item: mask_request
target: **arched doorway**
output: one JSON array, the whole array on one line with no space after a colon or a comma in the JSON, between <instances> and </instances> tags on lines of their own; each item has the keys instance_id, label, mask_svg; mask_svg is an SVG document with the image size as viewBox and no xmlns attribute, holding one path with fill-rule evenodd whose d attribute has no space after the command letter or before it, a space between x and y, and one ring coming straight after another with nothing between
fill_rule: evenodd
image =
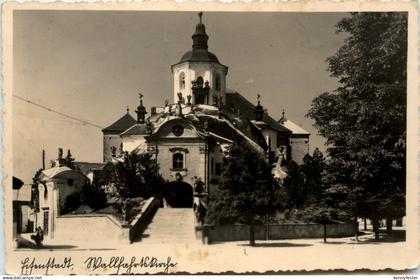
<instances>
[{"instance_id":1,"label":"arched doorway","mask_svg":"<svg viewBox=\"0 0 420 280\"><path fill-rule=\"evenodd\" d=\"M180 181L171 182L166 184L164 188L164 197L169 207L178 208L192 208L193 202L193 190L192 186L187 183Z\"/></svg>"}]
</instances>

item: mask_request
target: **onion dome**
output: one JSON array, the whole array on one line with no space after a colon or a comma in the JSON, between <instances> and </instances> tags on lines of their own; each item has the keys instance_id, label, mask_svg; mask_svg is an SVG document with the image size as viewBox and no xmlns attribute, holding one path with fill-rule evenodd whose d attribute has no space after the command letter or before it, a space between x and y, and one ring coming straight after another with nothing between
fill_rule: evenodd
<instances>
[{"instance_id":1,"label":"onion dome","mask_svg":"<svg viewBox=\"0 0 420 280\"><path fill-rule=\"evenodd\" d=\"M208 41L209 37L206 33L205 26L202 22L202 17L203 13L201 11L199 14L199 22L196 26L195 32L192 36L193 41L192 50L184 54L181 59L178 63L189 62L212 62L219 63L219 61L215 54L208 51Z\"/></svg>"}]
</instances>

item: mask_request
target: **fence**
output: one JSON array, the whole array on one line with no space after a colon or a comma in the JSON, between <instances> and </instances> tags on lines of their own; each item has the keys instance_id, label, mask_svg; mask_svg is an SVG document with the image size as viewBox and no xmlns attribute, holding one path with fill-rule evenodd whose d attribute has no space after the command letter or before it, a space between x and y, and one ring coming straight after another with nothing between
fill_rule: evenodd
<instances>
[{"instance_id":1,"label":"fence","mask_svg":"<svg viewBox=\"0 0 420 280\"><path fill-rule=\"evenodd\" d=\"M269 240L290 239L313 238L322 238L324 235L324 224L275 224L271 225L255 225L255 240ZM208 243L228 241L238 241L249 240L249 225L216 225L214 226L208 225L203 226L203 236L206 238ZM329 224L326 226L327 230L327 237L345 237L354 235L356 227L353 223L341 223L339 224Z\"/></svg>"}]
</instances>

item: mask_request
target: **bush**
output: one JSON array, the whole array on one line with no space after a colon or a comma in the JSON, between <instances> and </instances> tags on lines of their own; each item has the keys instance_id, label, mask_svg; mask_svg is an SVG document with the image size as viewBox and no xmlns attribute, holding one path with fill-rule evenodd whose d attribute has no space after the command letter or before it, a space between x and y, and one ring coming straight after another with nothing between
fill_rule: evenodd
<instances>
[{"instance_id":1,"label":"bush","mask_svg":"<svg viewBox=\"0 0 420 280\"><path fill-rule=\"evenodd\" d=\"M107 205L107 201L106 194L102 188L95 185L90 184L86 184L83 188L83 203L87 205L93 209L99 209L103 208Z\"/></svg>"},{"instance_id":2,"label":"bush","mask_svg":"<svg viewBox=\"0 0 420 280\"><path fill-rule=\"evenodd\" d=\"M65 200L65 203L64 208L62 212L62 214L66 214L71 212L81 206L81 193L77 192L78 193L73 193L67 196Z\"/></svg>"}]
</instances>

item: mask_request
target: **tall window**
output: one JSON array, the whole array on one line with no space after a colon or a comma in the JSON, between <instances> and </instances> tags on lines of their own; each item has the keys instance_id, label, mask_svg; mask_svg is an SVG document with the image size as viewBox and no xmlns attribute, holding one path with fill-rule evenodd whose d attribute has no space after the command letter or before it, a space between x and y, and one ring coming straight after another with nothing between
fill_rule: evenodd
<instances>
[{"instance_id":1,"label":"tall window","mask_svg":"<svg viewBox=\"0 0 420 280\"><path fill-rule=\"evenodd\" d=\"M174 153L173 156L173 169L183 169L184 167L184 155L181 153Z\"/></svg>"},{"instance_id":2,"label":"tall window","mask_svg":"<svg viewBox=\"0 0 420 280\"><path fill-rule=\"evenodd\" d=\"M183 72L181 72L179 78L179 88L182 89L180 90L185 89L185 73Z\"/></svg>"},{"instance_id":3,"label":"tall window","mask_svg":"<svg viewBox=\"0 0 420 280\"><path fill-rule=\"evenodd\" d=\"M215 90L220 91L221 89L221 82L220 75L218 74L216 74L215 80L215 84L214 86Z\"/></svg>"}]
</instances>

